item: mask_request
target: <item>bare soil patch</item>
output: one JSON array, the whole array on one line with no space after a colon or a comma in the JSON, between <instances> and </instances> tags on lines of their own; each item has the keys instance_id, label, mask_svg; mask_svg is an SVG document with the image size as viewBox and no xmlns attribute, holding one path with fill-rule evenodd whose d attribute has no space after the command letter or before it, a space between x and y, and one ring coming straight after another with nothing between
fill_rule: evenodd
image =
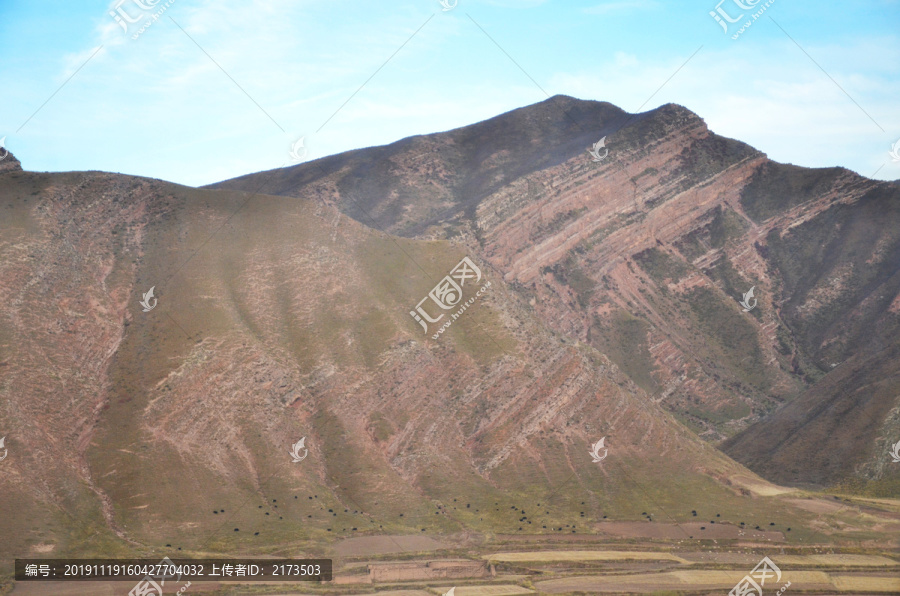
<instances>
[{"instance_id":1,"label":"bare soil patch","mask_svg":"<svg viewBox=\"0 0 900 596\"><path fill-rule=\"evenodd\" d=\"M451 548L452 545L438 541L426 536L408 535L398 535L396 536L375 536L352 538L342 541L335 545L335 553L339 556L366 556L407 552L425 552Z\"/></svg>"},{"instance_id":2,"label":"bare soil patch","mask_svg":"<svg viewBox=\"0 0 900 596\"><path fill-rule=\"evenodd\" d=\"M702 589L729 590L743 577L747 570L679 570L656 574L632 575L581 576L538 582L534 586L541 592L555 593L574 592L648 592L666 590L697 590ZM831 579L826 573L815 571L796 571L782 578L784 582L791 581L793 585L803 585L805 589L830 590L834 589ZM765 587L768 593L769 583ZM774 584L775 588L781 584Z\"/></svg>"},{"instance_id":3,"label":"bare soil patch","mask_svg":"<svg viewBox=\"0 0 900 596\"><path fill-rule=\"evenodd\" d=\"M455 596L519 596L533 593L533 591L523 587L513 584L494 584L490 585L481 585L456 587L454 592ZM452 586L446 586L444 587L437 587L433 589L436 594L445 594ZM379 592L377 596L381 596L384 592Z\"/></svg>"},{"instance_id":4,"label":"bare soil patch","mask_svg":"<svg viewBox=\"0 0 900 596\"><path fill-rule=\"evenodd\" d=\"M433 592L420 589L411 589L409 590L390 590L356 594L353 596L434 596ZM290 592L268 595L265 596L316 596L298 591L296 592Z\"/></svg>"},{"instance_id":5,"label":"bare soil patch","mask_svg":"<svg viewBox=\"0 0 900 596\"><path fill-rule=\"evenodd\" d=\"M846 509L848 505L835 501L830 501L823 499L786 499L785 501L801 509L814 513L820 514L829 513L833 513L842 509Z\"/></svg>"},{"instance_id":6,"label":"bare soil patch","mask_svg":"<svg viewBox=\"0 0 900 596\"><path fill-rule=\"evenodd\" d=\"M777 555L777 559L784 562L787 565L803 565L818 566L841 567L889 567L900 566L899 562L887 557L872 555L846 554L820 554L816 555Z\"/></svg>"},{"instance_id":7,"label":"bare soil patch","mask_svg":"<svg viewBox=\"0 0 900 596\"><path fill-rule=\"evenodd\" d=\"M688 560L667 552L593 550L591 551L544 551L522 552L503 552L484 556L488 561L515 562L543 562L566 561L602 561L637 560L662 560L673 561L684 564L691 564Z\"/></svg>"},{"instance_id":8,"label":"bare soil patch","mask_svg":"<svg viewBox=\"0 0 900 596\"><path fill-rule=\"evenodd\" d=\"M89 581L72 581L68 582L52 582L48 583L32 582L16 582L10 596L126 596L131 589L135 587L136 582L132 581L128 582L108 581L97 582ZM206 592L218 589L221 585L217 582L193 582L185 594L190 594Z\"/></svg>"}]
</instances>

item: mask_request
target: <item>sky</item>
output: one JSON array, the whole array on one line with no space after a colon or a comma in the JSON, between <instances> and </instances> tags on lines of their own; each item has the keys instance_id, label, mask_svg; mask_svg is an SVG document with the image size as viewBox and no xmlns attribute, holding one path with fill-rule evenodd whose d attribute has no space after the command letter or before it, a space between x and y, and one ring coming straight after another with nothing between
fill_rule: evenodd
<instances>
[{"instance_id":1,"label":"sky","mask_svg":"<svg viewBox=\"0 0 900 596\"><path fill-rule=\"evenodd\" d=\"M900 0L807 1L801 0L453 0L365 1L354 0L81 0L77 2L0 0L0 141L31 171L99 170L151 177L197 186L354 149L387 144L409 136L451 130L560 94L612 103L629 112L647 111L668 103L679 103L702 117L713 132L749 143L776 161L810 167L843 166L865 176L885 180L900 180Z\"/></svg>"}]
</instances>

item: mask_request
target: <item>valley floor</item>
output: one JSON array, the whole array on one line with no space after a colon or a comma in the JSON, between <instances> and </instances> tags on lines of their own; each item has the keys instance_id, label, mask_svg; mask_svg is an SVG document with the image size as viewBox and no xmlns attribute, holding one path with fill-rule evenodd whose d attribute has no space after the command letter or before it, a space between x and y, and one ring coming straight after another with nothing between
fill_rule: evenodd
<instances>
[{"instance_id":1,"label":"valley floor","mask_svg":"<svg viewBox=\"0 0 900 596\"><path fill-rule=\"evenodd\" d=\"M669 541L600 540L586 536L547 535L541 536L496 536L475 546L470 535L437 541L418 536L388 536L352 538L336 545L335 565L335 580L328 584L265 582L249 584L194 582L184 593L210 596L251 595L284 596L332 594L394 596L441 596L454 587L454 596L522 596L540 594L602 593L607 594L671 594L694 595L727 593L767 555L782 575L768 579L763 593L822 594L900 594L900 555L889 540L879 547L832 548L824 545L799 546L781 541L777 545L764 538L754 543L731 540ZM121 582L82 582L62 584L18 583L10 593L14 596L116 596L128 594L135 585ZM385 553L390 547L401 552Z\"/></svg>"}]
</instances>

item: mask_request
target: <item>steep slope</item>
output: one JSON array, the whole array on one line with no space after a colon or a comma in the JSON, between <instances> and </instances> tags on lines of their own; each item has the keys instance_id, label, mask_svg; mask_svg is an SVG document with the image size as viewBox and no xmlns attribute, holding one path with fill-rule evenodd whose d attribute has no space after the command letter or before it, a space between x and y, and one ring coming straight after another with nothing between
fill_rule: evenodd
<instances>
[{"instance_id":1,"label":"steep slope","mask_svg":"<svg viewBox=\"0 0 900 596\"><path fill-rule=\"evenodd\" d=\"M0 463L0 510L18 512L0 517L3 557L44 554L110 555L128 553L327 553L333 540L362 533L423 533L435 537L463 530L499 533L584 532L601 519L638 520L648 513L663 521L684 521L702 501L724 513L791 524L804 516L771 499L754 498L767 484L698 440L593 348L549 331L488 263L474 259L490 288L434 341L408 313L474 246L399 238L372 230L313 199L194 189L148 179L100 173L37 174L12 169L0 175L0 427L6 431L9 457ZM589 444L605 436L609 453L600 464L590 461ZM293 464L289 447L305 436L304 460Z\"/></svg>"},{"instance_id":2,"label":"steep slope","mask_svg":"<svg viewBox=\"0 0 900 596\"><path fill-rule=\"evenodd\" d=\"M853 355L875 335L889 355L895 347L898 254L892 224L900 193L898 185L869 180L841 168L810 169L774 163L748 145L713 134L699 117L681 106L667 105L643 114L626 114L608 104L559 96L476 125L219 183L218 188L249 189L268 182L289 197L311 192L364 224L419 238L456 238L469 243L533 308L537 317L556 332L593 346L608 357L655 400L708 439L719 441L746 431L747 442L724 444L729 453L771 476L773 467L760 465L770 447L750 441L752 424L786 415L775 411L802 394L815 403L827 401L828 383L820 385L835 365ZM889 389L867 415L866 432L859 434L852 410L840 410L831 420L835 442L848 445L849 464L834 474L815 469L796 481L838 481L865 465L889 476L898 472L878 464L887 454L874 448L894 427L890 413L900 402ZM796 467L808 469L818 460L819 436L810 424L790 427L801 447L791 453ZM595 163L584 149L604 135L609 155ZM747 312L738 303L752 287L754 308ZM865 384L861 377L847 390L852 394ZM378 184L367 184L375 171Z\"/></svg>"},{"instance_id":3,"label":"steep slope","mask_svg":"<svg viewBox=\"0 0 900 596\"><path fill-rule=\"evenodd\" d=\"M752 426L723 445L725 451L777 481L819 485L844 484L865 488L863 481L873 481L867 491L879 496L900 495L900 474L890 465L890 444L900 440L900 346L897 341L900 309L900 193L895 186L879 185L851 204L835 204L812 218L800 219L787 230L772 230L766 240L766 258L781 281L781 314L801 352L814 363L816 371L830 371L797 400L762 423ZM796 202L809 201L821 180L811 180L808 173L796 168L772 165L761 171L745 191L743 201L754 217L773 217L791 204L765 205L766 197L787 196Z\"/></svg>"},{"instance_id":4,"label":"steep slope","mask_svg":"<svg viewBox=\"0 0 900 596\"><path fill-rule=\"evenodd\" d=\"M889 455L891 444L900 439L900 409L896 405L896 397L900 388L900 356L896 346L850 357L798 398L762 421L723 443L723 450L765 476L786 484L818 487L836 485L879 497L895 497L900 494L900 477Z\"/></svg>"},{"instance_id":5,"label":"steep slope","mask_svg":"<svg viewBox=\"0 0 900 596\"><path fill-rule=\"evenodd\" d=\"M579 101L565 96L556 96L552 100L516 110L482 122L443 133L415 136L384 146L352 151L287 168L257 173L214 184L210 188L254 191L262 182L275 195L298 196L309 194L312 188L318 198L336 201L343 212L368 226L403 236L415 236L436 225L447 227L449 236L455 227L470 220L474 210L486 196L498 191L525 175L556 166L580 154L601 136L611 134L624 124L637 118L608 103Z\"/></svg>"}]
</instances>

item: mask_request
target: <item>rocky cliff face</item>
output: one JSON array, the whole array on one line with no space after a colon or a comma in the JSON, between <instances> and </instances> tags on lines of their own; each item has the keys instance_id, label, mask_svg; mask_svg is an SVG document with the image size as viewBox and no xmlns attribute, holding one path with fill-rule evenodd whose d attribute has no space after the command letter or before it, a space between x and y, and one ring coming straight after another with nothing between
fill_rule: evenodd
<instances>
[{"instance_id":1,"label":"rocky cliff face","mask_svg":"<svg viewBox=\"0 0 900 596\"><path fill-rule=\"evenodd\" d=\"M826 386L818 384L834 367L858 352L875 329L882 349L897 344L888 337L897 324L895 273L900 257L892 225L899 198L897 185L869 180L839 168L813 170L774 163L748 145L713 134L698 116L673 104L632 116L607 104L560 96L464 129L409 139L364 154L337 156L279 171L257 174L215 185L222 188L250 188L265 178L287 196L315 189L345 213L367 225L418 238L457 238L487 261L533 308L537 317L560 334L595 346L657 401L702 435L717 441L745 431L750 438L776 409L804 393L814 402ZM887 452L872 447L883 443L893 427L885 416L898 402L892 397L882 400L862 431L843 436L842 414L831 417L841 443L841 473L825 473L811 463L816 441L804 440L810 452L795 453L797 474L775 473L773 467L754 466L782 482L835 483L865 462L884 461ZM749 439L728 452L742 461L761 462L768 448ZM585 149L604 136L609 155L594 163ZM754 308L746 312L739 303L752 287ZM809 426L801 425L792 432L803 434Z\"/></svg>"}]
</instances>

